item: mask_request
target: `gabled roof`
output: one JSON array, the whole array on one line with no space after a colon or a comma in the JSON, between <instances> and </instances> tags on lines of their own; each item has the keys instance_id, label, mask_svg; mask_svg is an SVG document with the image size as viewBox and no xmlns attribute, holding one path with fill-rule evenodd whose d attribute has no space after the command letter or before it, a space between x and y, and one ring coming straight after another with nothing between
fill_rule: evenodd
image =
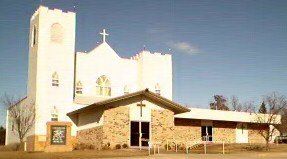
<instances>
[{"instance_id":1,"label":"gabled roof","mask_svg":"<svg viewBox=\"0 0 287 159\"><path fill-rule=\"evenodd\" d=\"M108 99L103 101L97 102L88 106L84 107L66 114L70 117L76 114L78 114L97 107L101 106L105 106L105 105L114 103L128 99L135 97L139 97L141 96L147 99L153 99L151 100L155 102L153 103L159 103L164 105L168 108L169 108L176 114L180 113L184 113L190 111L187 107L183 106L172 101L157 94L152 92L147 89L144 90L132 93L127 94L122 96L117 97Z\"/></svg>"},{"instance_id":2,"label":"gabled roof","mask_svg":"<svg viewBox=\"0 0 287 159\"><path fill-rule=\"evenodd\" d=\"M101 54L107 54L105 55L113 57L117 58L121 58L119 56L114 50L108 43L104 42L105 43L102 43L88 53L88 55Z\"/></svg>"}]
</instances>

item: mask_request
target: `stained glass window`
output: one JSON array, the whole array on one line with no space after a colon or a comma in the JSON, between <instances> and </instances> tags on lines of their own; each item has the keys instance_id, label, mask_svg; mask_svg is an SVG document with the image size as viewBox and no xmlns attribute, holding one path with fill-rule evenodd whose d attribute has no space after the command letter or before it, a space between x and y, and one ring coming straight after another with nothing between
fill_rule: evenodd
<instances>
[{"instance_id":1,"label":"stained glass window","mask_svg":"<svg viewBox=\"0 0 287 159\"><path fill-rule=\"evenodd\" d=\"M102 96L111 96L111 84L109 80L106 76L102 75L104 76L101 76L97 79L96 84L97 84L96 89L96 94Z\"/></svg>"}]
</instances>

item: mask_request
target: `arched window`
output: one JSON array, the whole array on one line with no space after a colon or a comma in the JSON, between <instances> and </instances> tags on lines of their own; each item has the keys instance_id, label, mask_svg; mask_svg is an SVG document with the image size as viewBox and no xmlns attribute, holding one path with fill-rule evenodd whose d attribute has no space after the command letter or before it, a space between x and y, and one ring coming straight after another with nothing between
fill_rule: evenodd
<instances>
[{"instance_id":1,"label":"arched window","mask_svg":"<svg viewBox=\"0 0 287 159\"><path fill-rule=\"evenodd\" d=\"M58 111L55 105L51 111L51 121L58 121Z\"/></svg>"},{"instance_id":2,"label":"arched window","mask_svg":"<svg viewBox=\"0 0 287 159\"><path fill-rule=\"evenodd\" d=\"M54 86L58 87L59 85L59 78L57 72L54 72L52 75L52 86Z\"/></svg>"},{"instance_id":3,"label":"arched window","mask_svg":"<svg viewBox=\"0 0 287 159\"><path fill-rule=\"evenodd\" d=\"M36 43L37 31L36 26L33 27L32 38L32 45L33 47Z\"/></svg>"},{"instance_id":4,"label":"arched window","mask_svg":"<svg viewBox=\"0 0 287 159\"><path fill-rule=\"evenodd\" d=\"M106 76L102 75L104 76L101 76L97 79L96 84L97 84L96 89L96 91L97 95L106 96L111 96L111 85L109 80Z\"/></svg>"},{"instance_id":5,"label":"arched window","mask_svg":"<svg viewBox=\"0 0 287 159\"><path fill-rule=\"evenodd\" d=\"M160 87L158 82L155 86L155 93L159 95L160 95L160 90L161 92Z\"/></svg>"},{"instance_id":6,"label":"arched window","mask_svg":"<svg viewBox=\"0 0 287 159\"><path fill-rule=\"evenodd\" d=\"M64 29L63 29L62 25L61 25L58 23L54 23L51 27L50 33L51 39L51 41L57 43L61 43L63 40Z\"/></svg>"},{"instance_id":7,"label":"arched window","mask_svg":"<svg viewBox=\"0 0 287 159\"><path fill-rule=\"evenodd\" d=\"M129 93L129 89L128 85L125 85L124 88L124 94L128 94Z\"/></svg>"},{"instance_id":8,"label":"arched window","mask_svg":"<svg viewBox=\"0 0 287 159\"><path fill-rule=\"evenodd\" d=\"M78 94L82 94L83 92L83 86L81 82L82 81L78 81L76 85L76 93Z\"/></svg>"}]
</instances>

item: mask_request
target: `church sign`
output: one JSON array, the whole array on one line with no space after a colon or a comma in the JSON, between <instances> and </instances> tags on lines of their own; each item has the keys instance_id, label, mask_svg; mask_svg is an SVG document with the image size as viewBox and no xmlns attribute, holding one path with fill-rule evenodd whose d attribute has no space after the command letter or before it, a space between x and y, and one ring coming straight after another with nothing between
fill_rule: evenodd
<instances>
[{"instance_id":1,"label":"church sign","mask_svg":"<svg viewBox=\"0 0 287 159\"><path fill-rule=\"evenodd\" d=\"M66 126L60 126L56 125L58 126L51 126L51 145L65 145L66 143Z\"/></svg>"}]
</instances>

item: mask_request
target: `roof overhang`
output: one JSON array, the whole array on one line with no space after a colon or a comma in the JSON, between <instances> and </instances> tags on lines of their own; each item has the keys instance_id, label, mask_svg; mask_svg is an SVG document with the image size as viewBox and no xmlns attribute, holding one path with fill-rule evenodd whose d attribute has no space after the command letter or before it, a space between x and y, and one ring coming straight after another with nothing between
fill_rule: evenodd
<instances>
[{"instance_id":1,"label":"roof overhang","mask_svg":"<svg viewBox=\"0 0 287 159\"><path fill-rule=\"evenodd\" d=\"M104 106L104 107L112 104L118 102L136 97L140 97L142 99L146 99L152 101L153 103L157 103L163 105L167 108L171 110L176 114L183 113L190 111L188 108L172 101L157 94L152 92L147 89L140 91L113 98L109 98L109 99L94 103L87 106L68 113L67 114L70 118L74 118L77 114L85 112L90 110L95 109L99 107Z\"/></svg>"},{"instance_id":2,"label":"roof overhang","mask_svg":"<svg viewBox=\"0 0 287 159\"><path fill-rule=\"evenodd\" d=\"M274 115L272 118L275 120L269 121L271 118L270 114L259 114L243 112L229 111L216 110L206 109L194 108L190 108L190 111L188 112L175 115L175 118L194 119L207 120L226 121L238 122L251 123L259 123L264 124L268 123L273 124L281 124L281 115Z\"/></svg>"}]
</instances>

